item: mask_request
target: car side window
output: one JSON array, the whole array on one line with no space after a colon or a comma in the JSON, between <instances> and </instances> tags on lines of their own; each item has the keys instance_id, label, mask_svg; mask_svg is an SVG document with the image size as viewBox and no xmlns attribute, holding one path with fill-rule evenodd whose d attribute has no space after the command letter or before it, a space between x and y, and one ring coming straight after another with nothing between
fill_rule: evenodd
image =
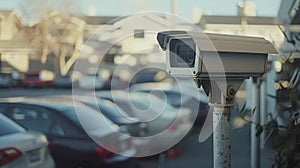
<instances>
[{"instance_id":1,"label":"car side window","mask_svg":"<svg viewBox=\"0 0 300 168\"><path fill-rule=\"evenodd\" d=\"M23 126L29 129L35 130L43 133L56 135L63 136L64 132L61 126L55 119L51 114L46 111L33 108L21 107L12 107L10 112L9 114L11 119Z\"/></svg>"},{"instance_id":2,"label":"car side window","mask_svg":"<svg viewBox=\"0 0 300 168\"><path fill-rule=\"evenodd\" d=\"M3 106L0 106L0 113L4 114L7 110L7 108Z\"/></svg>"},{"instance_id":3,"label":"car side window","mask_svg":"<svg viewBox=\"0 0 300 168\"><path fill-rule=\"evenodd\" d=\"M129 104L128 106L128 103L122 101L118 101L117 105L131 117L136 117L133 111L132 106L131 108Z\"/></svg>"}]
</instances>

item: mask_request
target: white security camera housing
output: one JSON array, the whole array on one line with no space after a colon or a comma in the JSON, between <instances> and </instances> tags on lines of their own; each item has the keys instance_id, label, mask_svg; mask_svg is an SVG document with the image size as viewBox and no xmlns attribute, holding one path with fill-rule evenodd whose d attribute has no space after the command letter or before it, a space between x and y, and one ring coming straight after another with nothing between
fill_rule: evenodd
<instances>
[{"instance_id":1,"label":"white security camera housing","mask_svg":"<svg viewBox=\"0 0 300 168\"><path fill-rule=\"evenodd\" d=\"M200 78L198 79L219 78L224 77L224 73L227 78L241 78L243 79L251 77L260 77L266 70L266 64L269 54L276 54L277 51L272 44L263 38L228 35L210 34L202 34L200 35L194 32L176 31L167 31L158 33L157 39L161 47L166 53L167 57L166 61L167 67L167 71L174 76Z\"/></svg>"}]
</instances>

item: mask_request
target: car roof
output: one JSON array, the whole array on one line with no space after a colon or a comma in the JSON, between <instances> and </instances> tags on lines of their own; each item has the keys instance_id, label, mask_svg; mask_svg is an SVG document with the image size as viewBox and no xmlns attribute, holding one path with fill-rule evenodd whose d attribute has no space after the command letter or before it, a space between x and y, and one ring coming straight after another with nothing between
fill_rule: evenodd
<instances>
[{"instance_id":1,"label":"car roof","mask_svg":"<svg viewBox=\"0 0 300 168\"><path fill-rule=\"evenodd\" d=\"M173 88L173 84L169 82L158 82L160 83L154 82L150 82L146 83L140 83L131 85L129 89L138 90L151 89L149 88L154 89L168 90L172 90Z\"/></svg>"},{"instance_id":2,"label":"car roof","mask_svg":"<svg viewBox=\"0 0 300 168\"><path fill-rule=\"evenodd\" d=\"M131 92L116 90L112 90L114 91L102 91L96 92L96 96L100 97L101 98L113 99L114 102L114 100L119 101L124 101L128 102L128 100L133 100L139 102L144 102L145 99L149 100L150 96L151 97L151 101L153 104L153 100L154 101L158 103L161 103L161 100L155 96L151 94L142 92ZM170 105L167 106L171 107ZM128 95L129 94L131 95Z\"/></svg>"},{"instance_id":3,"label":"car roof","mask_svg":"<svg viewBox=\"0 0 300 168\"><path fill-rule=\"evenodd\" d=\"M188 96L193 97L201 101L202 102L208 103L208 97L205 93L201 87L201 89L197 89L199 91L195 92L196 89L195 88L184 87L184 90L180 91L178 86L173 86L172 84L164 83L144 83L142 84L137 84L133 85L128 89L129 91L140 92L149 92L157 90L160 90L166 93L174 93L181 94L185 96Z\"/></svg>"},{"instance_id":4,"label":"car roof","mask_svg":"<svg viewBox=\"0 0 300 168\"><path fill-rule=\"evenodd\" d=\"M21 97L14 97L12 98L1 98L0 100L0 104L1 102L8 103L17 103L30 104L34 105L43 106L54 109L59 110L60 110L74 106L74 103L76 103L80 104L79 102L73 102L72 100L64 98L52 97L39 97L35 98Z\"/></svg>"},{"instance_id":5,"label":"car roof","mask_svg":"<svg viewBox=\"0 0 300 168\"><path fill-rule=\"evenodd\" d=\"M112 103L111 101L106 99L102 99L98 97L95 97L87 95L59 95L57 96L51 96L47 98L49 98L66 99L73 102L80 102L84 104L87 103L91 103L95 102L100 103Z\"/></svg>"}]
</instances>

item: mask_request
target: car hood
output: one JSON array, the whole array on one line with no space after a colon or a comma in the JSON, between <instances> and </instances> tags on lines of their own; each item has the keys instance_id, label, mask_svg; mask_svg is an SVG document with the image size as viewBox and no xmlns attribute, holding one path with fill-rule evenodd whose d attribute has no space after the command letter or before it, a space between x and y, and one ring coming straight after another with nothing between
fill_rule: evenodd
<instances>
[{"instance_id":1,"label":"car hood","mask_svg":"<svg viewBox=\"0 0 300 168\"><path fill-rule=\"evenodd\" d=\"M23 151L26 151L40 147L45 146L49 143L48 142L46 138L43 134L31 131L27 132L16 133L5 135L0 137L0 148L15 147Z\"/></svg>"}]
</instances>

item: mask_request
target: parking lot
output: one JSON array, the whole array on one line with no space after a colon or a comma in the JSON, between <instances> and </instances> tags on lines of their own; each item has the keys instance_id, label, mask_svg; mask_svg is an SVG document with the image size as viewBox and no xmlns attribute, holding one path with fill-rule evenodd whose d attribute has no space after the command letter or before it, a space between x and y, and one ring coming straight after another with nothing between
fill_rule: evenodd
<instances>
[{"instance_id":1,"label":"parking lot","mask_svg":"<svg viewBox=\"0 0 300 168\"><path fill-rule=\"evenodd\" d=\"M202 127L194 127L182 141L180 142L178 147L181 154L175 158L170 159L162 157L140 158L136 158L142 167L151 168L180 168L185 167L189 168L200 167L213 167L213 153L212 136L203 143L198 143L198 138L201 128ZM238 168L243 167L245 168L250 167L250 129L248 124L244 127L240 128L235 128L235 126L232 126L232 166ZM65 95L72 94L72 89L41 88L31 88L27 89L21 88L2 88L0 91L0 98L15 97L35 97L42 96ZM262 161L263 167L269 167L272 162L271 153L269 149L264 149L261 157ZM238 95L238 102L240 103L244 102L245 93L241 91ZM236 113L233 113L232 120L236 117Z\"/></svg>"}]
</instances>

